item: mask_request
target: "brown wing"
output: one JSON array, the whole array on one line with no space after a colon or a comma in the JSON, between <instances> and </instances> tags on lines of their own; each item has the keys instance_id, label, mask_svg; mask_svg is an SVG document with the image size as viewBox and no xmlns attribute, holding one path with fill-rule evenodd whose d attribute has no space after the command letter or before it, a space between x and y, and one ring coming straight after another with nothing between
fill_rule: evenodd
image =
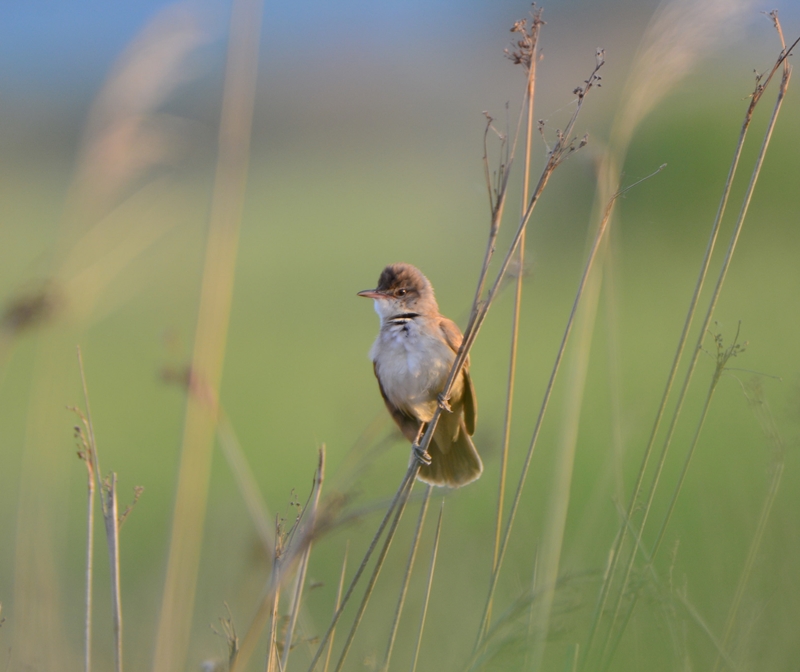
<instances>
[{"instance_id":1,"label":"brown wing","mask_svg":"<svg viewBox=\"0 0 800 672\"><path fill-rule=\"evenodd\" d=\"M477 411L476 396L469 372L470 361L468 355L463 369L464 385L464 394L462 399L465 424L467 431L470 435L474 434L475 426L477 418ZM463 337L457 325L447 318L442 318L440 322L440 327L448 345L455 352L457 352L461 344Z\"/></svg>"},{"instance_id":2,"label":"brown wing","mask_svg":"<svg viewBox=\"0 0 800 672\"><path fill-rule=\"evenodd\" d=\"M381 394L387 409L405 437L409 440L413 442L417 435L419 428L419 421L403 412L391 403L384 390L377 372L377 364L373 361L373 368L379 387Z\"/></svg>"}]
</instances>

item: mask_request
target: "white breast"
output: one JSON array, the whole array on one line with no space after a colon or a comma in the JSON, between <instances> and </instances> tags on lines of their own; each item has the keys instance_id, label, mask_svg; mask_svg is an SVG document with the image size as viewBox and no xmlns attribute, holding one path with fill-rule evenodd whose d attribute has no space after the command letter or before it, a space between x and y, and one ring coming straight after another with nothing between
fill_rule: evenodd
<instances>
[{"instance_id":1,"label":"white breast","mask_svg":"<svg viewBox=\"0 0 800 672\"><path fill-rule=\"evenodd\" d=\"M432 324L423 315L400 325L384 325L370 352L370 357L376 364L376 370L385 393L392 404L425 422L430 420L436 408L438 396L444 386L455 356L445 341L438 324Z\"/></svg>"}]
</instances>

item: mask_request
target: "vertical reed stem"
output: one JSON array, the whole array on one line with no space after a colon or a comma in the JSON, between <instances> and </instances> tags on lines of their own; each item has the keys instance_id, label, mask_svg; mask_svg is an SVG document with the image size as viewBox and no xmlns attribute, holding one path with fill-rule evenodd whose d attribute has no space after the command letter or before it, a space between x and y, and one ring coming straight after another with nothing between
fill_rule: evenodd
<instances>
[{"instance_id":1,"label":"vertical reed stem","mask_svg":"<svg viewBox=\"0 0 800 672\"><path fill-rule=\"evenodd\" d=\"M188 395L166 574L156 641L153 672L173 672L184 669L191 627L210 475L212 451L217 419L216 405L222 373L236 262L239 232L249 161L250 136L254 106L262 8L262 0L234 0L231 12L227 58L218 143L218 158L210 210L209 228L191 372L193 381L204 393Z\"/></svg>"}]
</instances>

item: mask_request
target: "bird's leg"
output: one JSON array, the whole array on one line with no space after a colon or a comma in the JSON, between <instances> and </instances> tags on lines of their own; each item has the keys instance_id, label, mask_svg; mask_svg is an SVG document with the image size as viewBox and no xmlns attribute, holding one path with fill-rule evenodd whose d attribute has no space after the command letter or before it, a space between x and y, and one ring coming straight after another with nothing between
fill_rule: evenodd
<instances>
[{"instance_id":1,"label":"bird's leg","mask_svg":"<svg viewBox=\"0 0 800 672\"><path fill-rule=\"evenodd\" d=\"M428 466L431 464L432 460L428 452L420 448L420 443L427 427L427 423L421 423L416 437L412 445L413 453L414 457L421 465Z\"/></svg>"},{"instance_id":2,"label":"bird's leg","mask_svg":"<svg viewBox=\"0 0 800 672\"><path fill-rule=\"evenodd\" d=\"M445 411L451 413L453 412L451 407L449 403L449 398L444 396L444 394L440 393L437 398L439 407Z\"/></svg>"}]
</instances>

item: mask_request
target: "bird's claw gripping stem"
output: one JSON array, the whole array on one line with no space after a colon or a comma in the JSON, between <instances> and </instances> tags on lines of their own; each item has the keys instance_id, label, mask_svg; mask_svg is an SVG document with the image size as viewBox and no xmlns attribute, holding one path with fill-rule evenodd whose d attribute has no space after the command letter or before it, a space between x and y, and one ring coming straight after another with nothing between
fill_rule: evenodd
<instances>
[{"instance_id":1,"label":"bird's claw gripping stem","mask_svg":"<svg viewBox=\"0 0 800 672\"><path fill-rule=\"evenodd\" d=\"M413 454L415 458L421 465L426 466L430 466L432 462L432 459L427 450L423 450L417 442L413 446Z\"/></svg>"},{"instance_id":2,"label":"bird's claw gripping stem","mask_svg":"<svg viewBox=\"0 0 800 672\"><path fill-rule=\"evenodd\" d=\"M448 399L442 394L438 394L438 404L440 408L447 412L451 413L453 412Z\"/></svg>"}]
</instances>

